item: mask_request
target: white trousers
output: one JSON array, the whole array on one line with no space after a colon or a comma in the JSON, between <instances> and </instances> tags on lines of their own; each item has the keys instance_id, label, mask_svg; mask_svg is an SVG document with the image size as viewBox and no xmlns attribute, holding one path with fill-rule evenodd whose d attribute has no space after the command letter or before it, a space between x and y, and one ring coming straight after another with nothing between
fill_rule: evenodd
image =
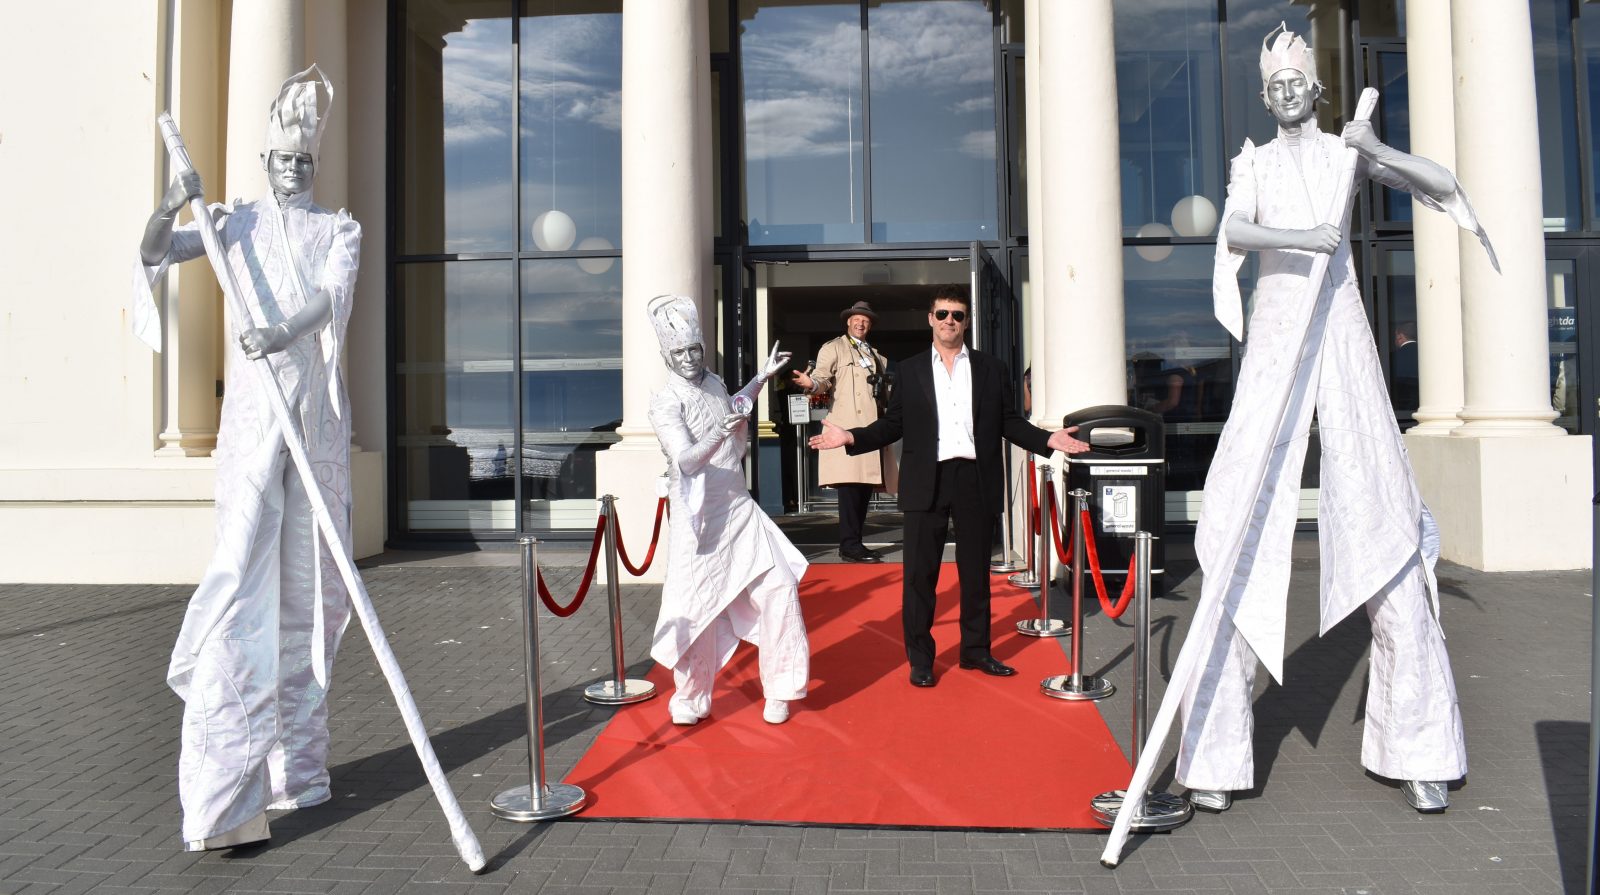
<instances>
[{"instance_id":1,"label":"white trousers","mask_svg":"<svg viewBox=\"0 0 1600 895\"><path fill-rule=\"evenodd\" d=\"M316 586L314 525L304 487L281 450L261 492L260 513L235 598L199 651L184 712L178 774L184 841L195 842L218 837L259 818L266 810L311 806L330 798L326 759L328 746L326 693L313 673L311 645L317 600L325 599ZM350 609L342 588L334 588L337 598L323 607L327 655L333 655ZM324 578L338 573L326 557L322 564Z\"/></svg>"},{"instance_id":2,"label":"white trousers","mask_svg":"<svg viewBox=\"0 0 1600 895\"><path fill-rule=\"evenodd\" d=\"M758 649L758 668L765 698L789 701L805 697L809 680L809 646L796 588L793 584L767 584L771 574L762 576L730 604L691 644L673 668L675 691L669 702L670 713L709 717L716 673L731 659L739 640L734 631L753 627L745 624L735 625L734 619L754 619L755 637L751 639Z\"/></svg>"},{"instance_id":3,"label":"white trousers","mask_svg":"<svg viewBox=\"0 0 1600 895\"><path fill-rule=\"evenodd\" d=\"M1404 568L1392 582L1365 604L1373 633L1361 764L1377 775L1396 780L1455 781L1467 773L1462 721L1442 631L1432 612L1419 558ZM1257 664L1255 655L1226 614L1219 611L1217 627L1211 632L1191 631L1188 636L1214 645L1200 673L1192 677L1182 699L1183 721L1176 775L1179 783L1194 790L1244 790L1254 787L1252 692Z\"/></svg>"}]
</instances>

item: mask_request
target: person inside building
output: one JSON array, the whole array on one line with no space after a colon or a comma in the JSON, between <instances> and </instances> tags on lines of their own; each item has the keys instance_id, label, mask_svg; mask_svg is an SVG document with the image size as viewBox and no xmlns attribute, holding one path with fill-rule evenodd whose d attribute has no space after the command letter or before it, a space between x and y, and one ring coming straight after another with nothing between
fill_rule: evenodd
<instances>
[{"instance_id":1,"label":"person inside building","mask_svg":"<svg viewBox=\"0 0 1600 895\"><path fill-rule=\"evenodd\" d=\"M809 643L798 597L798 585L809 564L747 492L743 463L748 447L747 422L763 383L787 364L790 356L775 345L760 372L736 395L729 395L721 378L704 367L704 342L696 303L686 296L664 295L652 299L647 309L670 374L664 387L651 397L648 416L668 461L670 519L667 570L651 652L652 659L672 669L676 689L667 706L673 724L688 726L710 716L715 673L729 661L741 639L757 646L759 672L765 699L763 719L775 725L790 717L790 703L806 696L809 678Z\"/></svg>"},{"instance_id":2,"label":"person inside building","mask_svg":"<svg viewBox=\"0 0 1600 895\"><path fill-rule=\"evenodd\" d=\"M1072 436L1076 426L1051 433L1030 424L1015 411L1012 398L1014 380L999 360L964 344L971 302L962 286L942 286L935 293L927 318L933 337L932 347L899 363L900 377L883 416L875 422L847 430L825 419L822 434L810 438L810 447L820 451L843 447L852 455L881 450L903 439L899 505L906 522L901 618L912 686L935 686L933 623L938 578L951 522L956 528L956 563L960 586L960 646L957 666L996 676L1012 676L1016 671L992 656L989 563L995 528L1005 495L1002 439L1043 456L1053 451L1080 453L1090 447Z\"/></svg>"},{"instance_id":3,"label":"person inside building","mask_svg":"<svg viewBox=\"0 0 1600 895\"><path fill-rule=\"evenodd\" d=\"M844 429L876 422L887 399L890 384L887 358L865 341L879 317L864 299L841 311L846 333L823 344L812 372L796 371L791 374L793 383L810 394L824 396L829 410L826 418ZM821 452L818 458L818 485L834 489L838 497L840 558L848 562L880 563L882 556L864 544L862 534L872 493L877 490L895 491L898 465L892 449L851 456L840 448Z\"/></svg>"},{"instance_id":4,"label":"person inside building","mask_svg":"<svg viewBox=\"0 0 1600 895\"><path fill-rule=\"evenodd\" d=\"M1462 226L1484 236L1454 177L1439 165L1381 144L1366 121L1351 121L1340 137L1319 131L1314 109L1322 92L1312 48L1282 25L1263 42L1259 62L1264 104L1278 122L1278 137L1258 148L1247 140L1232 165L1215 264L1214 299L1217 318L1237 338L1245 338L1237 275L1247 251L1258 252L1259 264L1247 348L1230 414L1207 477L1195 544L1204 579L1200 617L1213 621L1188 633L1207 646L1182 695L1183 724L1176 775L1196 807L1218 812L1230 808L1233 792L1254 787L1252 689L1257 660L1281 681L1291 554L1309 426L1316 413L1322 457L1318 517L1321 560L1321 630L1325 632L1358 606L1365 606L1374 633L1361 763L1375 775L1399 781L1408 804L1424 814L1446 809L1448 783L1467 774L1462 719L1440 622L1434 569L1439 547L1438 531L1420 495L1398 431L1353 268L1350 243L1335 220L1346 206L1337 189L1347 146L1360 155L1356 174L1412 193L1422 206L1448 212ZM1330 256L1326 276L1312 279L1317 254Z\"/></svg>"},{"instance_id":5,"label":"person inside building","mask_svg":"<svg viewBox=\"0 0 1600 895\"><path fill-rule=\"evenodd\" d=\"M295 415L316 480L346 552L350 544L350 416L340 362L359 261L361 229L346 211L330 212L311 201L318 149L334 92L316 65L286 80L270 109L263 162L271 193L266 199L211 205L218 236L253 319L231 322L237 336L226 340L226 384L215 453L216 550L187 608L166 678L185 704L179 767L183 843L187 851L231 847L268 839L267 811L313 806L330 799L326 690L335 654L351 608L327 542L313 520L311 505L253 364L266 362ZM140 248L136 301L148 301L149 288L170 266L205 254L196 222L174 228L177 211L203 192L200 177L192 171L180 173L149 220Z\"/></svg>"}]
</instances>

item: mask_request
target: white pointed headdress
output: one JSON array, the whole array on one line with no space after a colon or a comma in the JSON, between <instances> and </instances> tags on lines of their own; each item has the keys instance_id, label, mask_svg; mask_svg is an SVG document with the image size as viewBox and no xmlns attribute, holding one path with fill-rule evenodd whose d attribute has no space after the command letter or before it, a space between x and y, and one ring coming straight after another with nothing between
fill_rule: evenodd
<instances>
[{"instance_id":1,"label":"white pointed headdress","mask_svg":"<svg viewBox=\"0 0 1600 895\"><path fill-rule=\"evenodd\" d=\"M1280 26L1267 34L1263 41L1259 64L1262 81L1264 87L1279 70L1292 69L1301 72L1309 82L1318 87L1323 87L1317 75L1316 62L1313 49L1306 44L1305 40L1287 29L1286 23L1280 22Z\"/></svg>"},{"instance_id":2,"label":"white pointed headdress","mask_svg":"<svg viewBox=\"0 0 1600 895\"><path fill-rule=\"evenodd\" d=\"M267 130L266 151L270 152L275 150L310 154L316 160L334 93L331 82L314 62L309 68L288 78L280 88L279 93L270 106ZM318 86L324 90L325 97L318 97Z\"/></svg>"},{"instance_id":3,"label":"white pointed headdress","mask_svg":"<svg viewBox=\"0 0 1600 895\"><path fill-rule=\"evenodd\" d=\"M687 296L666 294L652 298L646 307L662 350L667 351L695 344L704 344L697 307L694 301Z\"/></svg>"}]
</instances>

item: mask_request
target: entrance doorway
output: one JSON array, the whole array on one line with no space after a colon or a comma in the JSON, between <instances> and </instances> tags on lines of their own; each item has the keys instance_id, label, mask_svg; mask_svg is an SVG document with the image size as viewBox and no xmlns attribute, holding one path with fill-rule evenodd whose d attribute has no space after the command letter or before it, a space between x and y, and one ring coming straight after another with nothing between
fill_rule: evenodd
<instances>
[{"instance_id":1,"label":"entrance doorway","mask_svg":"<svg viewBox=\"0 0 1600 895\"><path fill-rule=\"evenodd\" d=\"M769 262L755 264L755 306L758 310L758 330L781 342L794 356L793 369L803 369L826 342L842 334L845 326L839 314L857 301L867 301L880 317L866 341L888 358L891 375L902 360L928 347L931 340L925 314L935 290L942 285L970 286L971 265L967 257L965 258ZM776 431L764 439L763 463L775 462L781 468L783 513L832 514L837 506L833 490L817 486L817 454L803 447L802 439L821 430L821 423L814 420L803 425L788 423L780 405L774 415ZM894 495L879 494L873 501L873 511L893 511ZM785 375L784 395L792 394ZM763 495L770 510L775 502Z\"/></svg>"}]
</instances>

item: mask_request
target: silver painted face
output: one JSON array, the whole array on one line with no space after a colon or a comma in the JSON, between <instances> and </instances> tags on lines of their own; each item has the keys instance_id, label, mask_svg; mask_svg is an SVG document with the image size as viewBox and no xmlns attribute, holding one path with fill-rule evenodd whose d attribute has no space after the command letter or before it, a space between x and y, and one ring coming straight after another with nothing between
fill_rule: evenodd
<instances>
[{"instance_id":1,"label":"silver painted face","mask_svg":"<svg viewBox=\"0 0 1600 895\"><path fill-rule=\"evenodd\" d=\"M1313 116L1315 101L1318 96L1318 90L1304 74L1294 69L1283 69L1274 74L1265 87L1263 95L1265 103L1277 121L1283 125L1298 125Z\"/></svg>"},{"instance_id":2,"label":"silver painted face","mask_svg":"<svg viewBox=\"0 0 1600 895\"><path fill-rule=\"evenodd\" d=\"M698 381L704 370L704 350L700 342L689 345L662 351L663 360L673 373L690 382Z\"/></svg>"},{"instance_id":3,"label":"silver painted face","mask_svg":"<svg viewBox=\"0 0 1600 895\"><path fill-rule=\"evenodd\" d=\"M314 177L314 163L311 154L277 150L269 151L265 164L269 185L273 192L283 195L296 195L311 188Z\"/></svg>"}]
</instances>

